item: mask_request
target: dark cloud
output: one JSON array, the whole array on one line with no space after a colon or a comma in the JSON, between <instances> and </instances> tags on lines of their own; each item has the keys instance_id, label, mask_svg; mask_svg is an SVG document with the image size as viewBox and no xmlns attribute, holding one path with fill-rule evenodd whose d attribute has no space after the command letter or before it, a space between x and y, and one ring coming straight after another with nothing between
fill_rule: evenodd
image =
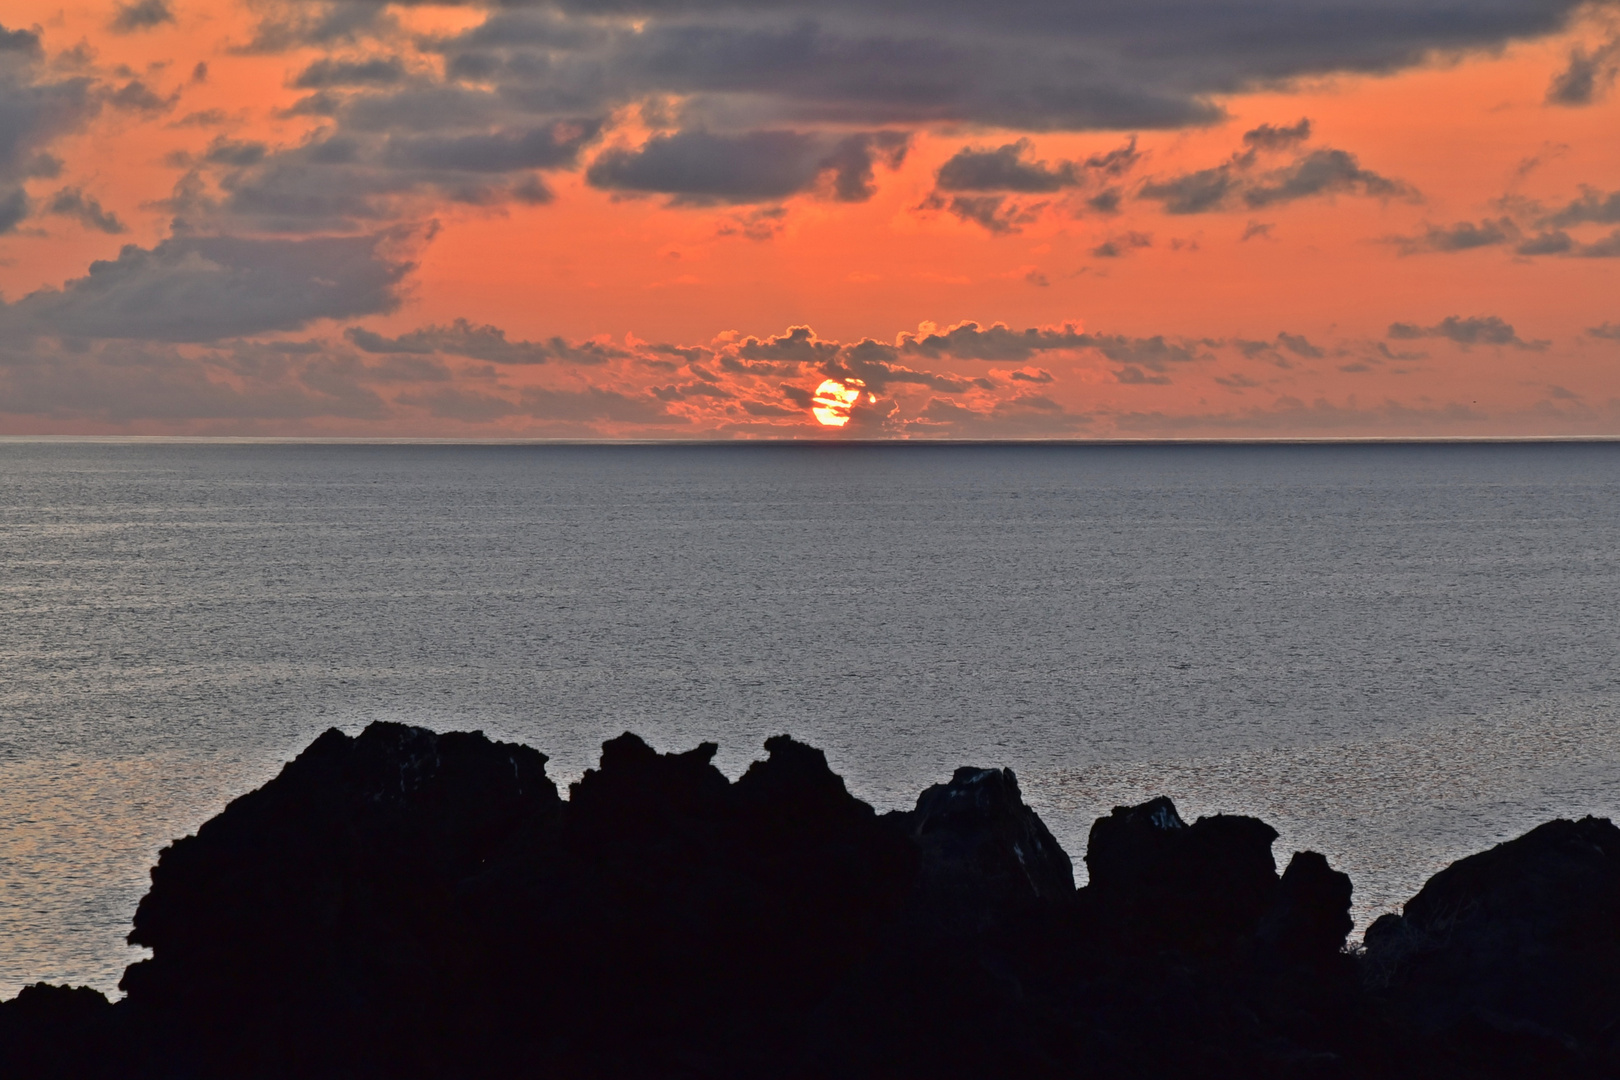
<instances>
[{"instance_id":1,"label":"dark cloud","mask_svg":"<svg viewBox=\"0 0 1620 1080\"><path fill-rule=\"evenodd\" d=\"M772 239L785 228L788 214L787 208L782 206L763 206L734 214L716 228L716 234L723 236L740 235L752 240L760 242Z\"/></svg>"},{"instance_id":2,"label":"dark cloud","mask_svg":"<svg viewBox=\"0 0 1620 1080\"><path fill-rule=\"evenodd\" d=\"M1092 417L1067 412L1060 404L1043 395L1030 393L997 402L987 408L973 408L956 401L938 398L931 399L916 420L907 424L908 433L915 436L994 439L1056 437L1070 436L1090 426Z\"/></svg>"},{"instance_id":3,"label":"dark cloud","mask_svg":"<svg viewBox=\"0 0 1620 1080\"><path fill-rule=\"evenodd\" d=\"M961 220L979 225L994 234L1003 235L1015 234L1021 231L1022 226L1036 221L1047 203L1026 204L1002 195L956 195L947 197L937 192L930 195L919 208L927 210L945 210Z\"/></svg>"},{"instance_id":4,"label":"dark cloud","mask_svg":"<svg viewBox=\"0 0 1620 1080\"><path fill-rule=\"evenodd\" d=\"M1312 344L1309 340L1302 335L1296 335L1285 332L1279 332L1277 336L1278 345L1285 350L1303 358L1322 358L1325 354L1321 348Z\"/></svg>"},{"instance_id":5,"label":"dark cloud","mask_svg":"<svg viewBox=\"0 0 1620 1080\"><path fill-rule=\"evenodd\" d=\"M1301 359L1320 359L1326 356L1325 350L1309 341L1305 336L1279 331L1274 340L1249 340L1238 338L1224 343L1235 347L1246 359L1262 358L1282 368L1290 368L1295 365L1282 354L1288 354Z\"/></svg>"},{"instance_id":6,"label":"dark cloud","mask_svg":"<svg viewBox=\"0 0 1620 1080\"><path fill-rule=\"evenodd\" d=\"M1122 192L1108 182L1127 173L1141 158L1134 136L1124 146L1083 159L1048 162L1030 157L1034 144L1026 138L994 149L966 146L942 165L936 176L935 190L923 204L923 209L942 209L965 221L976 223L995 234L1011 234L1038 217L1048 203L1023 203L1008 196L1052 194L1069 189L1092 192L1083 204L1104 215L1117 212Z\"/></svg>"},{"instance_id":7,"label":"dark cloud","mask_svg":"<svg viewBox=\"0 0 1620 1080\"><path fill-rule=\"evenodd\" d=\"M1010 373L1009 378L1015 381L1021 381L1035 383L1050 383L1055 380L1051 373L1043 369L1037 369L1033 372L1022 370L1017 370Z\"/></svg>"},{"instance_id":8,"label":"dark cloud","mask_svg":"<svg viewBox=\"0 0 1620 1080\"><path fill-rule=\"evenodd\" d=\"M355 43L372 34L386 33L397 28L397 21L387 12L385 4L368 0L295 0L290 3L274 3L265 5L269 12L256 27L253 39L237 51L247 54L275 53L307 46L330 46Z\"/></svg>"},{"instance_id":9,"label":"dark cloud","mask_svg":"<svg viewBox=\"0 0 1620 1080\"><path fill-rule=\"evenodd\" d=\"M1563 230L1554 230L1543 232L1520 243L1515 249L1518 254L1527 256L1550 255L1583 258L1609 258L1620 257L1620 229L1615 229L1605 236L1589 242L1580 241Z\"/></svg>"},{"instance_id":10,"label":"dark cloud","mask_svg":"<svg viewBox=\"0 0 1620 1080\"><path fill-rule=\"evenodd\" d=\"M936 187L942 191L1002 191L1024 193L1049 193L1081 183L1081 174L1074 161L1059 161L1054 166L1039 160L1025 160L1033 144L1027 138L995 149L965 147L942 165L936 176Z\"/></svg>"},{"instance_id":11,"label":"dark cloud","mask_svg":"<svg viewBox=\"0 0 1620 1080\"><path fill-rule=\"evenodd\" d=\"M0 235L9 232L28 216L33 207L24 188L18 187L7 191L0 191Z\"/></svg>"},{"instance_id":12,"label":"dark cloud","mask_svg":"<svg viewBox=\"0 0 1620 1080\"><path fill-rule=\"evenodd\" d=\"M403 394L398 399L400 403L422 409L435 418L456 420L468 423L484 423L509 417L520 411L515 401L497 395L474 391L447 388L423 393Z\"/></svg>"},{"instance_id":13,"label":"dark cloud","mask_svg":"<svg viewBox=\"0 0 1620 1080\"><path fill-rule=\"evenodd\" d=\"M942 332L901 336L898 352L903 355L1009 362L1022 362L1042 352L1094 349L1110 360L1160 370L1171 364L1207 359L1208 355L1197 342L1169 340L1162 335L1143 337L1090 334L1071 326L1015 331L999 323L984 329L974 322L965 322Z\"/></svg>"},{"instance_id":14,"label":"dark cloud","mask_svg":"<svg viewBox=\"0 0 1620 1080\"><path fill-rule=\"evenodd\" d=\"M651 396L632 396L613 390L591 387L580 391L529 388L522 392L519 405L522 413L534 419L576 421L608 421L639 424L669 425L689 422L670 413L664 404Z\"/></svg>"},{"instance_id":15,"label":"dark cloud","mask_svg":"<svg viewBox=\"0 0 1620 1080\"><path fill-rule=\"evenodd\" d=\"M46 213L69 217L78 221L87 228L109 234L119 234L127 231L126 225L114 214L105 210L94 196L88 196L80 188L70 187L56 192L44 207Z\"/></svg>"},{"instance_id":16,"label":"dark cloud","mask_svg":"<svg viewBox=\"0 0 1620 1080\"><path fill-rule=\"evenodd\" d=\"M386 144L384 159L388 164L413 168L480 173L510 172L535 169L553 169L571 165L584 145L595 138L600 128L600 122L592 119L578 119L547 125L527 131L453 136L392 136Z\"/></svg>"},{"instance_id":17,"label":"dark cloud","mask_svg":"<svg viewBox=\"0 0 1620 1080\"><path fill-rule=\"evenodd\" d=\"M1513 326L1497 316L1482 316L1468 317L1448 316L1436 325L1426 327L1405 323L1392 323L1387 332L1389 339L1412 340L1424 338L1441 338L1449 340L1465 348L1475 345L1492 345L1539 351L1548 345L1546 341L1526 341L1518 336Z\"/></svg>"},{"instance_id":18,"label":"dark cloud","mask_svg":"<svg viewBox=\"0 0 1620 1080\"><path fill-rule=\"evenodd\" d=\"M737 347L735 355L742 360L810 364L825 363L837 355L840 347L837 343L818 340L811 327L802 325L789 328L784 334L764 339L748 337Z\"/></svg>"},{"instance_id":19,"label":"dark cloud","mask_svg":"<svg viewBox=\"0 0 1620 1080\"><path fill-rule=\"evenodd\" d=\"M357 326L346 329L344 335L354 346L368 353L421 355L442 354L480 360L503 365L536 365L555 361L595 365L628 355L622 350L592 342L572 343L556 336L545 342L509 341L503 329L490 325L475 325L465 319L458 319L447 326L427 326L392 339Z\"/></svg>"},{"instance_id":20,"label":"dark cloud","mask_svg":"<svg viewBox=\"0 0 1620 1080\"><path fill-rule=\"evenodd\" d=\"M0 310L0 337L47 333L62 337L125 338L177 342L199 342L297 328L321 318L343 318L392 310L398 303L398 286L414 264L393 251L402 236L385 232L369 236L288 240L176 236L150 249L127 245L115 260L93 262L87 275L56 289L39 290Z\"/></svg>"},{"instance_id":21,"label":"dark cloud","mask_svg":"<svg viewBox=\"0 0 1620 1080\"><path fill-rule=\"evenodd\" d=\"M1342 193L1384 198L1398 197L1409 198L1416 194L1408 185L1379 175L1361 167L1354 155L1342 150L1328 148L1314 151L1288 166L1266 174L1243 191L1243 202L1252 209L1314 196Z\"/></svg>"},{"instance_id":22,"label":"dark cloud","mask_svg":"<svg viewBox=\"0 0 1620 1080\"><path fill-rule=\"evenodd\" d=\"M827 195L840 201L863 201L873 194L874 165L879 162L891 168L899 167L909 144L909 135L897 132L873 132L834 138L815 133L781 130L761 130L730 136L695 130L654 136L637 149L613 148L599 155L586 171L587 183L606 190L672 195L679 203L744 203L777 200L827 184Z\"/></svg>"},{"instance_id":23,"label":"dark cloud","mask_svg":"<svg viewBox=\"0 0 1620 1080\"><path fill-rule=\"evenodd\" d=\"M122 340L73 343L70 348L39 343L25 354L14 347L0 349L0 409L11 414L112 423L212 421L230 423L235 431L262 422L299 422L322 416L364 422L384 419L390 410L384 400L366 384L376 372L359 365L336 363L319 351L310 357L251 343L236 343L225 349L195 351L161 343Z\"/></svg>"},{"instance_id":24,"label":"dark cloud","mask_svg":"<svg viewBox=\"0 0 1620 1080\"><path fill-rule=\"evenodd\" d=\"M1592 188L1583 188L1581 196L1573 200L1561 208L1542 217L1543 225L1562 228L1585 224L1620 224L1620 191L1606 193Z\"/></svg>"},{"instance_id":25,"label":"dark cloud","mask_svg":"<svg viewBox=\"0 0 1620 1080\"><path fill-rule=\"evenodd\" d=\"M287 0L269 4L247 52L316 48L341 51L302 67L293 82L310 91L289 113L331 120L323 146L352 150L348 161L322 160L314 147L290 147L235 177L211 213L241 216L240 228L275 231L357 231L410 215L411 196L431 194L473 205L549 201L550 188L521 169L573 169L578 157L547 147L543 132L558 122L638 113L657 134L639 147L614 147L589 160L588 182L610 191L664 195L685 203L758 204L810 193L850 203L870 197L877 172L901 159L910 131L954 125L1046 131L1173 129L1219 121L1224 95L1331 72L1390 72L1445 54L1484 50L1563 29L1579 0L1498 0L1472 5L1423 0L1395 6L1368 0L1306 0L1262 9L1245 0L1168 0L1148 7L1112 1L1078 7L1045 1L897 0L879 7L842 0L564 0L560 3L487 3L481 22L460 32L410 36L384 3L361 0ZM1137 159L1130 148L1082 161L1043 161L1015 144L966 148L946 166L929 205L998 233L1012 233L1042 208L999 196L1064 194L1073 211L1115 212L1124 190L1115 182ZM1245 134L1241 155L1299 155L1269 171L1233 163L1185 176L1153 179L1142 191L1178 214L1348 193L1388 197L1411 193L1341 150L1301 151L1311 126L1306 120L1254 127ZM172 100L133 84L122 89L120 107L156 110ZM725 225L726 231L759 239L775 234L774 220Z\"/></svg>"},{"instance_id":26,"label":"dark cloud","mask_svg":"<svg viewBox=\"0 0 1620 1080\"><path fill-rule=\"evenodd\" d=\"M0 24L0 54L22 55L31 58L36 58L44 53L38 33L26 29L9 30Z\"/></svg>"},{"instance_id":27,"label":"dark cloud","mask_svg":"<svg viewBox=\"0 0 1620 1080\"><path fill-rule=\"evenodd\" d=\"M1310 120L1303 119L1285 128L1264 124L1243 134L1243 148L1218 165L1165 178L1151 178L1138 189L1140 197L1160 202L1167 213L1182 215L1237 209L1254 210L1313 197L1347 194L1381 198L1416 199L1417 193L1408 185L1362 167L1354 154L1335 148L1304 149L1301 145L1311 134ZM1259 162L1282 153L1292 154L1293 160L1262 170ZM1244 240L1256 233L1245 232Z\"/></svg>"},{"instance_id":28,"label":"dark cloud","mask_svg":"<svg viewBox=\"0 0 1620 1080\"><path fill-rule=\"evenodd\" d=\"M931 358L950 357L957 359L1008 362L1023 362L1042 352L1090 348L1096 339L1073 326L1015 331L1002 324L983 327L973 322L964 322L943 332L901 336L901 352L908 355L919 355Z\"/></svg>"},{"instance_id":29,"label":"dark cloud","mask_svg":"<svg viewBox=\"0 0 1620 1080\"><path fill-rule=\"evenodd\" d=\"M1478 223L1458 222L1448 226L1429 225L1420 235L1393 237L1392 241L1397 244L1402 254L1413 254L1423 252L1454 253L1505 244L1518 238L1521 232L1511 219L1505 217L1493 220L1488 219Z\"/></svg>"},{"instance_id":30,"label":"dark cloud","mask_svg":"<svg viewBox=\"0 0 1620 1080\"><path fill-rule=\"evenodd\" d=\"M1111 237L1099 245L1091 249L1091 254L1096 257L1113 258L1123 257L1131 251L1152 246L1152 238L1150 234L1132 230Z\"/></svg>"},{"instance_id":31,"label":"dark cloud","mask_svg":"<svg viewBox=\"0 0 1620 1080\"><path fill-rule=\"evenodd\" d=\"M213 140L203 154L203 160L210 163L237 168L243 168L258 164L266 157L269 149L265 143L254 141L239 141L220 136Z\"/></svg>"},{"instance_id":32,"label":"dark cloud","mask_svg":"<svg viewBox=\"0 0 1620 1080\"><path fill-rule=\"evenodd\" d=\"M1123 196L1122 190L1117 187L1108 187L1085 200L1087 207L1101 214L1110 215L1118 213Z\"/></svg>"},{"instance_id":33,"label":"dark cloud","mask_svg":"<svg viewBox=\"0 0 1620 1080\"><path fill-rule=\"evenodd\" d=\"M1541 233L1522 241L1514 248L1517 254L1526 256L1549 255L1563 255L1571 253L1577 246L1573 238L1561 230L1554 230Z\"/></svg>"},{"instance_id":34,"label":"dark cloud","mask_svg":"<svg viewBox=\"0 0 1620 1080\"><path fill-rule=\"evenodd\" d=\"M1240 181L1231 165L1223 165L1183 174L1163 180L1150 180L1141 187L1139 194L1144 198L1161 202L1166 212L1173 214L1197 214L1219 209L1229 202L1229 197L1240 188Z\"/></svg>"},{"instance_id":35,"label":"dark cloud","mask_svg":"<svg viewBox=\"0 0 1620 1080\"><path fill-rule=\"evenodd\" d=\"M1566 67L1553 78L1546 95L1548 104L1567 106L1585 106L1601 99L1613 84L1620 69L1620 37L1615 37L1589 51L1584 46L1571 49Z\"/></svg>"},{"instance_id":36,"label":"dark cloud","mask_svg":"<svg viewBox=\"0 0 1620 1080\"><path fill-rule=\"evenodd\" d=\"M45 150L57 138L76 130L99 111L101 99L92 80L86 77L55 79L42 66L43 51L37 33L25 30L8 30L0 25L0 235L12 230L31 213L32 205L21 183L26 179L55 176L60 170L60 161Z\"/></svg>"},{"instance_id":37,"label":"dark cloud","mask_svg":"<svg viewBox=\"0 0 1620 1080\"><path fill-rule=\"evenodd\" d=\"M173 24L175 19L171 9L165 0L138 0L134 3L120 5L109 27L116 33L129 33L154 28L165 23Z\"/></svg>"},{"instance_id":38,"label":"dark cloud","mask_svg":"<svg viewBox=\"0 0 1620 1080\"><path fill-rule=\"evenodd\" d=\"M174 106L180 96L178 91L166 97L159 94L140 79L132 79L107 95L106 100L114 108L122 111L148 114L165 112Z\"/></svg>"},{"instance_id":39,"label":"dark cloud","mask_svg":"<svg viewBox=\"0 0 1620 1080\"><path fill-rule=\"evenodd\" d=\"M669 402L689 400L695 398L706 398L716 400L732 400L737 396L721 387L709 382L698 380L681 385L673 384L666 386L652 388L651 392L658 400Z\"/></svg>"},{"instance_id":40,"label":"dark cloud","mask_svg":"<svg viewBox=\"0 0 1620 1080\"><path fill-rule=\"evenodd\" d=\"M1605 322L1599 326L1588 328L1586 332L1590 336L1601 339L1620 341L1620 324Z\"/></svg>"},{"instance_id":41,"label":"dark cloud","mask_svg":"<svg viewBox=\"0 0 1620 1080\"><path fill-rule=\"evenodd\" d=\"M896 169L902 164L910 144L910 134L896 131L882 131L849 136L838 141L821 165L822 169L830 172L832 180L832 197L838 201L849 202L865 201L874 195L874 163L880 162L889 169Z\"/></svg>"},{"instance_id":42,"label":"dark cloud","mask_svg":"<svg viewBox=\"0 0 1620 1080\"><path fill-rule=\"evenodd\" d=\"M1505 198L1499 202L1513 215L1473 222L1458 222L1449 226L1429 226L1419 235L1390 237L1404 255L1422 252L1454 253L1486 247L1512 245L1515 254L1526 257L1557 256L1584 258L1609 258L1620 254L1620 229L1606 236L1585 241L1565 230L1596 224L1620 224L1620 192L1605 192L1585 186L1578 197L1551 211L1530 200Z\"/></svg>"},{"instance_id":43,"label":"dark cloud","mask_svg":"<svg viewBox=\"0 0 1620 1080\"><path fill-rule=\"evenodd\" d=\"M1244 146L1255 150L1272 152L1289 149L1308 140L1312 129L1311 121L1307 118L1302 118L1292 125L1280 126L1264 123L1244 133L1242 140Z\"/></svg>"},{"instance_id":44,"label":"dark cloud","mask_svg":"<svg viewBox=\"0 0 1620 1080\"><path fill-rule=\"evenodd\" d=\"M959 376L915 369L898 362L899 350L894 346L869 339L842 346L836 356L822 365L821 371L829 377L842 380L859 379L875 394L894 384L917 385L948 392L965 392L973 387L972 381Z\"/></svg>"},{"instance_id":45,"label":"dark cloud","mask_svg":"<svg viewBox=\"0 0 1620 1080\"><path fill-rule=\"evenodd\" d=\"M403 82L408 74L404 65L397 57L371 57L363 60L338 60L323 58L312 63L303 70L293 82L293 87L301 89L322 89L334 87L373 86L391 86Z\"/></svg>"},{"instance_id":46,"label":"dark cloud","mask_svg":"<svg viewBox=\"0 0 1620 1080\"><path fill-rule=\"evenodd\" d=\"M749 400L741 403L744 410L751 416L767 418L789 418L802 417L804 409L791 409L778 405L759 401Z\"/></svg>"},{"instance_id":47,"label":"dark cloud","mask_svg":"<svg viewBox=\"0 0 1620 1080\"><path fill-rule=\"evenodd\" d=\"M1168 385L1173 381L1166 375L1150 375L1133 365L1126 365L1114 372L1117 383L1129 385Z\"/></svg>"},{"instance_id":48,"label":"dark cloud","mask_svg":"<svg viewBox=\"0 0 1620 1080\"><path fill-rule=\"evenodd\" d=\"M179 128L188 127L207 127L216 126L226 123L230 120L229 114L220 109L207 109L189 113L169 125L173 127Z\"/></svg>"},{"instance_id":49,"label":"dark cloud","mask_svg":"<svg viewBox=\"0 0 1620 1080\"><path fill-rule=\"evenodd\" d=\"M1592 242L1580 244L1572 253L1578 257L1593 258L1620 258L1620 229L1616 229L1606 236Z\"/></svg>"},{"instance_id":50,"label":"dark cloud","mask_svg":"<svg viewBox=\"0 0 1620 1080\"><path fill-rule=\"evenodd\" d=\"M1135 365L1155 371L1165 371L1170 365L1208 359L1209 354L1200 349L1198 342L1172 341L1159 334L1149 337L1130 337L1118 335L1094 335L1091 345L1109 359L1118 362Z\"/></svg>"},{"instance_id":51,"label":"dark cloud","mask_svg":"<svg viewBox=\"0 0 1620 1080\"><path fill-rule=\"evenodd\" d=\"M427 116L414 117L415 130L365 130L346 120L313 140L291 149L272 152L257 144L216 140L202 161L216 181L218 197L199 184L182 187L169 209L186 219L211 222L217 231L357 232L425 211L424 200L431 195L480 206L511 200L534 204L549 202L553 195L534 172L575 167L581 150L598 136L602 121L582 116L503 127L488 123L495 115L480 107L442 118L444 128L477 127L477 132L449 134L431 131ZM348 118L353 110L345 105L339 111Z\"/></svg>"},{"instance_id":52,"label":"dark cloud","mask_svg":"<svg viewBox=\"0 0 1620 1080\"><path fill-rule=\"evenodd\" d=\"M1494 48L1509 40L1546 34L1564 27L1578 0L1501 0L1469 7L1424 0L1394 8L1366 0L1315 0L1261 9L1237 0L1173 0L1155 5L1059 5L1046 0L938 3L900 0L877 9L848 0L812 4L802 0L572 0L556 8L500 11L481 26L440 44L455 75L524 86L538 102L566 97L631 100L649 94L675 94L708 121L744 108L766 123L827 121L875 125L962 122L1031 130L1172 127L1207 122L1219 116L1211 97L1302 76L1341 71L1387 72L1418 63L1434 53ZM603 15L620 15L622 24L599 21Z\"/></svg>"}]
</instances>

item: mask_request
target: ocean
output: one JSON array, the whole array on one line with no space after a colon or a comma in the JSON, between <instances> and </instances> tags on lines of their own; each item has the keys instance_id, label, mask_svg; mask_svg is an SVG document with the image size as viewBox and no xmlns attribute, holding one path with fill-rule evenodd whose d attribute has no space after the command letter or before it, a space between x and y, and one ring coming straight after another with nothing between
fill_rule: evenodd
<instances>
[{"instance_id":1,"label":"ocean","mask_svg":"<svg viewBox=\"0 0 1620 1080\"><path fill-rule=\"evenodd\" d=\"M1086 829L1113 806L1167 793L1185 815L1254 813L1278 828L1277 862L1312 847L1353 877L1358 924L1401 904L1438 868L1550 818L1620 810L1620 444L1066 446L824 445L628 446L0 441L0 998L37 979L114 989L124 966L143 954L122 942L158 851L267 778L322 730L387 719L526 742L551 755L550 774L564 785L593 763L602 741L629 729L666 751L717 741L719 766L735 776L781 731L821 747L855 794L882 810L904 807L960 764L1008 766L1083 874Z\"/></svg>"}]
</instances>

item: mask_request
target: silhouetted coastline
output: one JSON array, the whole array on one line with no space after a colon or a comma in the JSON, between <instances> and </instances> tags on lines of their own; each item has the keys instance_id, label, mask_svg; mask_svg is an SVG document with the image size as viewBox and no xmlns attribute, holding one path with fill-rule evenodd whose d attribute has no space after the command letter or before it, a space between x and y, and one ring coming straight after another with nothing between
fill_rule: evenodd
<instances>
[{"instance_id":1,"label":"silhouetted coastline","mask_svg":"<svg viewBox=\"0 0 1620 1080\"><path fill-rule=\"evenodd\" d=\"M1279 876L1266 823L1222 814L1184 823L1168 798L1116 809L1091 827L1087 886L1075 889L1070 859L1022 798L1011 770L966 768L920 794L914 810L880 815L849 794L820 751L781 735L735 783L711 765L715 745L661 755L630 734L605 743L600 763L560 798L539 751L482 737L376 722L354 737L328 730L269 782L162 852L129 939L154 953L127 970L117 1004L91 989L34 985L0 1006L0 1074L9 1077L1121 1077L1606 1077L1620 1075L1620 830L1605 820L1555 821L1440 872L1404 908L1369 927L1364 947L1346 948L1352 883L1317 853L1295 853Z\"/></svg>"}]
</instances>

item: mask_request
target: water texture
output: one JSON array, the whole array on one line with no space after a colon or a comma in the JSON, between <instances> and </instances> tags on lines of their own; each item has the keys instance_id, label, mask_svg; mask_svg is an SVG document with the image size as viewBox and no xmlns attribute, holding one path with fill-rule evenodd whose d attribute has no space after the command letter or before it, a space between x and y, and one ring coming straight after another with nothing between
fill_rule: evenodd
<instances>
[{"instance_id":1,"label":"water texture","mask_svg":"<svg viewBox=\"0 0 1620 1080\"><path fill-rule=\"evenodd\" d=\"M121 942L158 850L267 777L323 729L391 719L524 741L552 755L551 774L565 782L593 763L601 741L630 729L666 750L717 740L720 766L734 776L783 730L822 747L856 793L883 810L903 806L962 763L1007 765L1079 865L1089 821L1116 804L1169 793L1186 814L1257 813L1279 828L1278 857L1313 846L1354 877L1359 922L1400 903L1440 866L1556 815L1615 814L1619 800L1620 445L1103 447L628 447L8 442L0 456L0 997L37 978L111 988L136 953Z\"/></svg>"}]
</instances>

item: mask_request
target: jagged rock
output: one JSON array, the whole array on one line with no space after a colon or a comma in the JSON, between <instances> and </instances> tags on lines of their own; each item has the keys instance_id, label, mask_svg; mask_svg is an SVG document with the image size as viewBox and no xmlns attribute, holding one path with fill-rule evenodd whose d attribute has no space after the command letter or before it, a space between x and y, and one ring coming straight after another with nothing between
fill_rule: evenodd
<instances>
[{"instance_id":1,"label":"jagged rock","mask_svg":"<svg viewBox=\"0 0 1620 1080\"><path fill-rule=\"evenodd\" d=\"M1556 822L1439 874L1399 917L1382 919L1367 935L1371 993L1344 952L1351 883L1316 853L1297 853L1279 880L1271 857L1272 829L1253 818L1214 816L1186 825L1167 798L1115 811L1092 827L1087 888L1074 892L1071 864L1004 769L966 769L922 794L914 810L880 817L848 792L821 752L780 735L735 784L713 767L714 744L662 754L630 734L604 743L602 758L560 801L539 753L484 739L378 723L354 739L329 731L267 784L163 852L131 937L155 954L126 973L127 1000L111 1005L92 991L36 986L0 1006L0 1076L94 1080L444 1078L495 1076L960 1080L992 1075L1133 1080L1148 1076L1515 1080L1620 1075L1611 1050L1620 1013L1620 832L1604 821Z\"/></svg>"},{"instance_id":2,"label":"jagged rock","mask_svg":"<svg viewBox=\"0 0 1620 1080\"><path fill-rule=\"evenodd\" d=\"M1087 901L1125 948L1206 953L1228 950L1253 933L1275 899L1278 881L1271 849L1277 831L1255 818L1227 815L1202 817L1189 827L1179 816L1170 798L1160 797L1135 807L1118 807L1091 827L1086 858L1090 879L1085 891Z\"/></svg>"},{"instance_id":3,"label":"jagged rock","mask_svg":"<svg viewBox=\"0 0 1620 1080\"><path fill-rule=\"evenodd\" d=\"M1370 982L1412 1023L1429 1032L1450 1028L1463 1030L1498 1056L1526 1055L1526 1061L1551 1060L1559 1070L1583 1067L1620 1071L1620 830L1609 820L1588 817L1578 821L1554 820L1523 836L1458 861L1434 876L1398 915L1384 915L1367 930L1365 963Z\"/></svg>"},{"instance_id":4,"label":"jagged rock","mask_svg":"<svg viewBox=\"0 0 1620 1080\"><path fill-rule=\"evenodd\" d=\"M799 1053L813 1039L806 1024L816 1005L875 952L912 888L916 859L903 837L881 824L870 807L849 795L820 752L783 736L767 742L768 756L732 785L711 763L712 743L683 754L660 754L628 734L605 744L601 764L574 785L564 813L463 888L462 923L472 931L463 954L479 960L467 977L479 1028L465 1043L500 1048L482 1071L492 1075L523 1068L523 1061L547 1060L576 1075L781 1075L782 1059ZM536 969L567 972L566 981L535 982Z\"/></svg>"},{"instance_id":5,"label":"jagged rock","mask_svg":"<svg viewBox=\"0 0 1620 1080\"><path fill-rule=\"evenodd\" d=\"M1331 869L1325 857L1317 852L1295 852L1278 884L1272 906L1257 929L1257 940L1263 951L1286 961L1312 963L1330 962L1339 955L1353 926L1351 915L1352 884L1348 875Z\"/></svg>"},{"instance_id":6,"label":"jagged rock","mask_svg":"<svg viewBox=\"0 0 1620 1080\"><path fill-rule=\"evenodd\" d=\"M25 986L12 1001L0 1002L0 1076L11 1078L45 1078L67 1080L84 1080L102 1073L115 1030L112 1006L100 992L88 987L57 986L40 983Z\"/></svg>"},{"instance_id":7,"label":"jagged rock","mask_svg":"<svg viewBox=\"0 0 1620 1080\"><path fill-rule=\"evenodd\" d=\"M1023 803L1013 770L963 767L956 770L950 783L930 786L918 798L915 809L898 821L917 845L921 864L920 887L931 906L956 922L993 920L999 915L1015 913L1037 903L1056 904L1072 902L1075 891L1072 862L1035 812Z\"/></svg>"},{"instance_id":8,"label":"jagged rock","mask_svg":"<svg viewBox=\"0 0 1620 1080\"><path fill-rule=\"evenodd\" d=\"M377 1066L377 1052L410 1056L446 962L448 906L457 882L485 863L526 820L556 814L561 800L544 771L546 757L527 747L491 742L478 733L437 733L396 724L374 723L355 739L330 729L263 787L232 802L222 813L162 852L148 893L137 908L130 942L152 948L154 957L129 967L122 982L130 1011L141 1014L186 1068L223 1075L292 1075Z\"/></svg>"}]
</instances>

